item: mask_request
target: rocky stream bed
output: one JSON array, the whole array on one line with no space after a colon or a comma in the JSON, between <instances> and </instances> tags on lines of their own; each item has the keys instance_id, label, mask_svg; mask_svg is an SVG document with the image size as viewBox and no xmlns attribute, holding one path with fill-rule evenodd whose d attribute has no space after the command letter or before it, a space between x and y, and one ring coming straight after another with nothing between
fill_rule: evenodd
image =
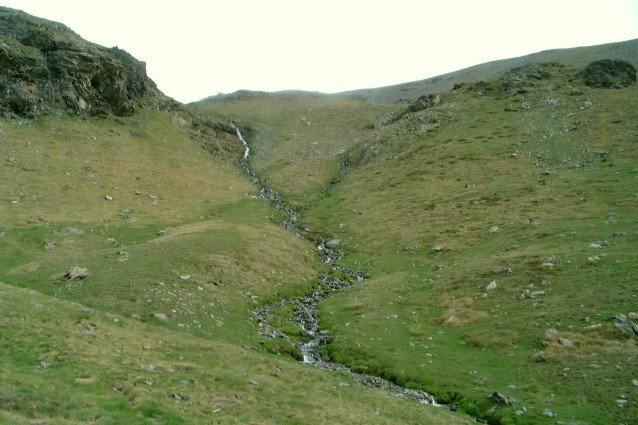
<instances>
[{"instance_id":1,"label":"rocky stream bed","mask_svg":"<svg viewBox=\"0 0 638 425\"><path fill-rule=\"evenodd\" d=\"M364 275L362 271L340 266L339 261L344 255L343 249L333 241L327 241L321 233L313 233L300 224L301 214L287 205L286 200L271 188L265 186L251 169L249 164L250 147L239 127L231 120L230 124L245 149L243 157L238 163L248 177L259 189L261 199L281 214L283 218L278 224L286 228L293 230L306 237L314 238L317 252L321 259L332 271L320 274L319 289L297 298L285 298L275 303L264 305L252 311L252 318L258 325L258 332L262 337L274 339L281 338L296 346L301 351L303 364L348 374L357 383L368 386L384 388L395 396L425 404L429 404L453 410L452 406L438 404L433 396L422 390L404 388L386 379L376 376L358 373L344 365L332 362L321 354L322 347L330 343L331 337L328 331L320 328L316 310L319 302L344 288L364 280ZM290 321L300 328L304 337L301 342L294 341L285 333L270 325L274 310L288 305L295 305ZM332 180L324 190L324 194L339 182L338 178ZM347 171L347 161L344 161L343 174Z\"/></svg>"}]
</instances>

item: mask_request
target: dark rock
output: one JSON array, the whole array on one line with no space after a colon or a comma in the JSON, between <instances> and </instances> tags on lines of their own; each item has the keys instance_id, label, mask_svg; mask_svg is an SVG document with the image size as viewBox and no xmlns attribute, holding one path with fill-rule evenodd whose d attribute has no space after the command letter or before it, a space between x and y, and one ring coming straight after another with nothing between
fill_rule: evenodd
<instances>
[{"instance_id":1,"label":"dark rock","mask_svg":"<svg viewBox=\"0 0 638 425\"><path fill-rule=\"evenodd\" d=\"M54 113L62 113L71 115L104 117L110 114L124 116L133 114L139 101L164 101L168 99L157 88L155 84L146 74L146 65L123 50L116 47L110 49L88 42L62 24L35 17L14 9L0 7L0 36L3 41L0 45L0 114L9 117L32 117Z\"/></svg>"},{"instance_id":2,"label":"dark rock","mask_svg":"<svg viewBox=\"0 0 638 425\"><path fill-rule=\"evenodd\" d=\"M604 59L590 63L586 68L575 75L574 80L582 81L586 86L597 88L622 88L630 86L636 82L636 68L629 62L621 60Z\"/></svg>"},{"instance_id":3,"label":"dark rock","mask_svg":"<svg viewBox=\"0 0 638 425\"><path fill-rule=\"evenodd\" d=\"M502 394L497 392L493 392L489 397L490 401L491 400L495 403L501 405L508 406L512 405L515 401L515 400Z\"/></svg>"},{"instance_id":4,"label":"dark rock","mask_svg":"<svg viewBox=\"0 0 638 425\"><path fill-rule=\"evenodd\" d=\"M440 96L437 94L430 94L421 96L407 108L407 111L412 112L417 112L421 110L427 109L437 105L440 103Z\"/></svg>"}]
</instances>

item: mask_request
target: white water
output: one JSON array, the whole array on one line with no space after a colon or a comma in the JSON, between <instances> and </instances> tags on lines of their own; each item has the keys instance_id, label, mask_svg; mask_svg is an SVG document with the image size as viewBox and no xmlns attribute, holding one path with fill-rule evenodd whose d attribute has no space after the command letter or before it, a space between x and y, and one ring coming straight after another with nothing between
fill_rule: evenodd
<instances>
[{"instance_id":1,"label":"white water","mask_svg":"<svg viewBox=\"0 0 638 425\"><path fill-rule=\"evenodd\" d=\"M235 131L238 138L242 143L245 148L244 154L242 159L244 160L248 159L248 158L250 154L250 149L247 142L244 138L241 132L237 126L236 126L232 120L231 119L230 125Z\"/></svg>"}]
</instances>

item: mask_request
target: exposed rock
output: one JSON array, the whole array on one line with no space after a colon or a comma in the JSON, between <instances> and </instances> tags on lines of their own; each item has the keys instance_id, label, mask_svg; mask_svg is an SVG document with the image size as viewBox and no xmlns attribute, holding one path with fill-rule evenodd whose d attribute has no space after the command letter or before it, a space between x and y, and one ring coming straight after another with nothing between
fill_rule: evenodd
<instances>
[{"instance_id":1,"label":"exposed rock","mask_svg":"<svg viewBox=\"0 0 638 425\"><path fill-rule=\"evenodd\" d=\"M516 401L510 397L509 397L497 392L493 392L488 398L490 399L497 404L507 406L511 405Z\"/></svg>"},{"instance_id":2,"label":"exposed rock","mask_svg":"<svg viewBox=\"0 0 638 425\"><path fill-rule=\"evenodd\" d=\"M488 284L485 289L487 291L491 291L497 288L497 284L494 280Z\"/></svg>"},{"instance_id":3,"label":"exposed rock","mask_svg":"<svg viewBox=\"0 0 638 425\"><path fill-rule=\"evenodd\" d=\"M586 86L597 88L622 88L630 86L636 82L636 68L629 62L622 60L605 59L590 63L586 68L575 75L574 80L582 81Z\"/></svg>"},{"instance_id":4,"label":"exposed rock","mask_svg":"<svg viewBox=\"0 0 638 425\"><path fill-rule=\"evenodd\" d=\"M334 239L329 241L325 244L325 246L331 249L335 249L339 247L341 244L341 240L339 239Z\"/></svg>"},{"instance_id":5,"label":"exposed rock","mask_svg":"<svg viewBox=\"0 0 638 425\"><path fill-rule=\"evenodd\" d=\"M440 102L440 96L437 94L430 94L421 96L408 107L407 111L412 112L417 112L421 110L430 108L439 104Z\"/></svg>"},{"instance_id":6,"label":"exposed rock","mask_svg":"<svg viewBox=\"0 0 638 425\"><path fill-rule=\"evenodd\" d=\"M124 50L114 47L109 49L84 40L65 25L32 16L20 11L0 6L0 114L9 117L23 116L32 117L59 112L66 114L84 116L131 115L135 111L137 103L143 99L165 102L167 98L157 88L155 84L146 74L146 64L134 58Z\"/></svg>"},{"instance_id":7,"label":"exposed rock","mask_svg":"<svg viewBox=\"0 0 638 425\"><path fill-rule=\"evenodd\" d=\"M88 268L85 268L77 266L71 266L64 276L68 279L70 280L79 279L83 279L89 276L90 272L89 272Z\"/></svg>"},{"instance_id":8,"label":"exposed rock","mask_svg":"<svg viewBox=\"0 0 638 425\"><path fill-rule=\"evenodd\" d=\"M494 269L493 269L492 273L495 274L500 274L511 273L513 272L511 268L509 267L498 267Z\"/></svg>"},{"instance_id":9,"label":"exposed rock","mask_svg":"<svg viewBox=\"0 0 638 425\"><path fill-rule=\"evenodd\" d=\"M633 337L638 338L638 325L635 323L624 314L619 314L615 316L615 325L618 330L624 335L629 337Z\"/></svg>"}]
</instances>

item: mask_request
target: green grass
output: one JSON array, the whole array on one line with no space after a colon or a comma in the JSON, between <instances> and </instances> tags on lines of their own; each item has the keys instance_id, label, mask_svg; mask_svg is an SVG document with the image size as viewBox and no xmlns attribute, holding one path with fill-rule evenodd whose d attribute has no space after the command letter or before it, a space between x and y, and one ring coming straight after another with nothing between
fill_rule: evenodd
<instances>
[{"instance_id":1,"label":"green grass","mask_svg":"<svg viewBox=\"0 0 638 425\"><path fill-rule=\"evenodd\" d=\"M374 125L376 119L401 111L402 105L373 107L337 102L329 97L303 94L246 94L214 99L199 106L214 111L227 110L252 130L250 138L256 156L250 161L264 181L297 203L316 206L304 213L305 226L342 240L347 253L342 264L364 270L369 279L319 304L322 326L331 330L336 339L326 350L332 358L362 372L378 374L410 387L422 388L465 411L495 423L554 423L556 419L543 414L546 409L557 414L558 420L579 423L630 423L637 414L636 388L628 377L638 373L634 360L638 347L635 340L626 339L613 327L613 315L635 311L635 293L638 213L635 187L638 161L636 87L622 90L590 90L568 80L574 69L545 65L542 80L528 82L530 91L510 96L503 87L507 77L441 94L442 102L434 108L410 114L389 126ZM353 165L348 176L325 197L316 197L320 187L338 174L337 161L328 161L316 147L332 152L344 146ZM487 397L496 390L517 400L512 407L498 406ZM542 343L543 332L557 328L557 338ZM575 341L575 348L559 344L559 336ZM331 142L339 131L345 136L342 145ZM287 329L287 311L281 312L282 329ZM335 117L332 112L346 110L347 119ZM484 290L492 280L498 284L494 292ZM495 274L494 270L511 268L512 273ZM624 397L629 401L622 408L617 401ZM544 361L536 361L542 349Z\"/></svg>"},{"instance_id":2,"label":"green grass","mask_svg":"<svg viewBox=\"0 0 638 425\"><path fill-rule=\"evenodd\" d=\"M380 390L356 386L348 376L305 367L291 357L299 354L293 346L261 339L249 314L257 306L310 291L322 266L310 242L271 222L272 210L256 198L257 192L235 163L238 151L227 148L228 138L223 134L209 136L206 142L172 114L144 111L126 120L83 120L51 117L35 120L1 121L0 146L0 320L0 422L14 424L180 424L209 423L302 424L310 417L317 423L418 423L425 419L433 424L468 423L466 417L396 399ZM90 273L86 278L71 280L63 276L71 266L87 267Z\"/></svg>"},{"instance_id":3,"label":"green grass","mask_svg":"<svg viewBox=\"0 0 638 425\"><path fill-rule=\"evenodd\" d=\"M567 71L552 70L554 76L519 102L527 101L532 108L517 112L504 111L514 100L504 95L477 95L454 91L443 95L444 102L434 110L411 114L353 150L356 165L340 185L305 216L309 224L345 241L348 254L342 263L363 268L370 279L320 304L321 324L332 331L336 340L327 350L334 360L427 390L469 412L506 423L553 423L556 419L542 415L546 408L559 415L559 420L592 423L630 423L636 415L638 390L628 377L638 373L634 359L638 349L637 341L624 338L613 326L613 315L637 310L635 296L638 213L635 187L638 158L635 119L635 87L622 91L588 90L580 97L569 97L564 81ZM566 347L555 341L545 348L540 337L550 327L559 330L559 336L578 341L575 347ZM415 131L416 125L435 116L450 116L449 122L426 132ZM486 398L495 390L518 400L512 407L498 407ZM533 362L533 354L544 349L547 362ZM562 98L558 106L544 104L546 98ZM493 274L497 268L511 268L513 273ZM484 289L493 280L499 285L493 292ZM616 402L623 395L629 399L624 408ZM566 132L565 123L580 123ZM591 264L588 258L597 255L601 259ZM439 253L431 249L437 245L445 248ZM545 293L528 298L534 291ZM601 328L587 329L597 322ZM516 415L525 406L527 413Z\"/></svg>"}]
</instances>

